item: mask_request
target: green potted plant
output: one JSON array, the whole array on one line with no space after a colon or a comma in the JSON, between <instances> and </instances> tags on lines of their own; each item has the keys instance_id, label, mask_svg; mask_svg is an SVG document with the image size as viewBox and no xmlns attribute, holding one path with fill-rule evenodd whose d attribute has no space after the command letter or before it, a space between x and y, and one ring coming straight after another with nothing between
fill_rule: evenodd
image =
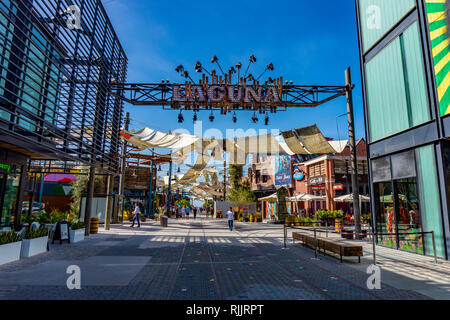
<instances>
[{"instance_id":1,"label":"green potted plant","mask_svg":"<svg viewBox=\"0 0 450 320\"><path fill-rule=\"evenodd\" d=\"M262 223L263 219L262 220L262 215L261 214L257 214L255 215L256 219L256 222L261 223Z\"/></svg>"},{"instance_id":2,"label":"green potted plant","mask_svg":"<svg viewBox=\"0 0 450 320\"><path fill-rule=\"evenodd\" d=\"M8 232L0 232L0 265L8 263L19 260L20 258L21 249L22 245L21 236L14 231Z\"/></svg>"},{"instance_id":3,"label":"green potted plant","mask_svg":"<svg viewBox=\"0 0 450 320\"><path fill-rule=\"evenodd\" d=\"M84 240L85 238L85 224L81 222L74 220L71 222L70 223L70 243L76 243Z\"/></svg>"},{"instance_id":4,"label":"green potted plant","mask_svg":"<svg viewBox=\"0 0 450 320\"><path fill-rule=\"evenodd\" d=\"M301 226L302 219L299 217L295 217L294 220L294 226L298 227Z\"/></svg>"},{"instance_id":5,"label":"green potted plant","mask_svg":"<svg viewBox=\"0 0 450 320\"><path fill-rule=\"evenodd\" d=\"M29 257L40 254L46 252L48 239L49 229L42 226L35 230L31 226L26 230L23 237L23 242L21 250L21 257Z\"/></svg>"},{"instance_id":6,"label":"green potted plant","mask_svg":"<svg viewBox=\"0 0 450 320\"><path fill-rule=\"evenodd\" d=\"M343 213L339 210L335 210L337 211L333 211L333 215L335 220L335 231L339 233L342 232L342 231L344 227Z\"/></svg>"}]
</instances>

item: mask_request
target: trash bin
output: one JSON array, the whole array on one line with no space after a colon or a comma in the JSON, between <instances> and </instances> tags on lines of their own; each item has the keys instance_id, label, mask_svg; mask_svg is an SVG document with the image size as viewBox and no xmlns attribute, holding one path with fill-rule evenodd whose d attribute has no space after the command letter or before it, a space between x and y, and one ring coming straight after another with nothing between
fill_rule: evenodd
<instances>
[{"instance_id":1,"label":"trash bin","mask_svg":"<svg viewBox=\"0 0 450 320\"><path fill-rule=\"evenodd\" d=\"M160 219L161 227L168 227L168 217L166 216L162 216Z\"/></svg>"}]
</instances>

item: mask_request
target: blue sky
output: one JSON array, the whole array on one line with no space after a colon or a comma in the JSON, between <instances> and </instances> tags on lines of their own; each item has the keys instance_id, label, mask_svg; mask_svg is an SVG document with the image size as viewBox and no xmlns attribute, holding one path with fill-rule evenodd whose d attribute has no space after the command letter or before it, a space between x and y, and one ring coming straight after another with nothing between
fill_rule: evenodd
<instances>
[{"instance_id":1,"label":"blue sky","mask_svg":"<svg viewBox=\"0 0 450 320\"><path fill-rule=\"evenodd\" d=\"M254 54L259 61L251 69L252 74L261 74L268 62L273 62L276 70L269 76L276 77L280 76L297 84L332 85L345 85L344 71L349 65L352 69L352 77L356 87L354 94L356 137L364 137L364 127L357 34L354 1L310 1L303 0L281 1L258 1L234 0L220 1L103 0L104 4L113 25L129 59L128 82L140 82L155 83L167 78L172 82L185 82L175 71L176 65L183 64L195 77L194 66L196 61L200 60L207 69L212 69L210 60L213 55L217 55L223 68L228 68L240 61L246 66L250 55ZM238 113L238 124L232 124L232 115L223 116L217 113L215 123L208 122L209 112L201 112L199 116L204 129L217 128L224 131L229 128L279 129L284 130L307 126L316 123L327 137L344 139L348 136L346 118L342 117L338 120L339 133L336 124L336 116L346 113L346 101L344 97L313 109L294 109L272 115L269 127L264 126L262 117L257 125L251 123L252 112ZM179 128L184 128L193 132L192 112L185 112L185 122L181 125L177 123L177 111L163 111L161 107L126 106L126 111L131 112L132 128L137 129L147 126L167 132Z\"/></svg>"}]
</instances>

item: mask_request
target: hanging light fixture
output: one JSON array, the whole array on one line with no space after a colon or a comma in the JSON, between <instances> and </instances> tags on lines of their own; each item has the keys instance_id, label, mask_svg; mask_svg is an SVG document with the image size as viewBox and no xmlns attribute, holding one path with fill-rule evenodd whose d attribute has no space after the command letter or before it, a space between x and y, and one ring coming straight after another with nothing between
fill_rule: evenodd
<instances>
[{"instance_id":1,"label":"hanging light fixture","mask_svg":"<svg viewBox=\"0 0 450 320\"><path fill-rule=\"evenodd\" d=\"M183 123L184 122L184 118L181 111L180 110L180 114L178 116L178 123Z\"/></svg>"},{"instance_id":2,"label":"hanging light fixture","mask_svg":"<svg viewBox=\"0 0 450 320\"><path fill-rule=\"evenodd\" d=\"M251 119L252 121L252 122L256 124L259 120L257 116L256 115L256 111Z\"/></svg>"},{"instance_id":3,"label":"hanging light fixture","mask_svg":"<svg viewBox=\"0 0 450 320\"><path fill-rule=\"evenodd\" d=\"M269 124L269 118L268 114L266 114L265 119L265 125L268 126Z\"/></svg>"},{"instance_id":4,"label":"hanging light fixture","mask_svg":"<svg viewBox=\"0 0 450 320\"><path fill-rule=\"evenodd\" d=\"M211 110L211 114L209 118L210 122L214 122L215 118L213 113Z\"/></svg>"},{"instance_id":5,"label":"hanging light fixture","mask_svg":"<svg viewBox=\"0 0 450 320\"><path fill-rule=\"evenodd\" d=\"M237 119L236 112L235 112L232 119L233 123L237 123Z\"/></svg>"},{"instance_id":6,"label":"hanging light fixture","mask_svg":"<svg viewBox=\"0 0 450 320\"><path fill-rule=\"evenodd\" d=\"M194 113L193 119L194 125L198 120L198 118L197 113Z\"/></svg>"}]
</instances>

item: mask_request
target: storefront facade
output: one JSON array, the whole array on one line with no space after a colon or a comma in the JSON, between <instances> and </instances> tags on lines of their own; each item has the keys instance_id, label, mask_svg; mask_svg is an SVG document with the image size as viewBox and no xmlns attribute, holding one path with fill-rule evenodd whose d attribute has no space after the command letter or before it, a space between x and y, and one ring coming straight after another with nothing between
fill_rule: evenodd
<instances>
[{"instance_id":1,"label":"storefront facade","mask_svg":"<svg viewBox=\"0 0 450 320\"><path fill-rule=\"evenodd\" d=\"M304 209L306 213L312 215L318 210L338 210L342 209L345 213L351 213L351 203L339 203L334 200L337 197L352 194L351 167L350 147L346 146L341 153L325 155L319 155L315 158L301 163L297 163L293 165L294 179L294 184L293 195L304 193L324 197L323 201L304 202L298 208ZM364 139L360 139L357 144L358 178L360 195L369 195L368 179L367 146ZM364 203L361 211L365 214L370 210ZM296 169L302 173L298 176L302 179L296 180Z\"/></svg>"},{"instance_id":2,"label":"storefront facade","mask_svg":"<svg viewBox=\"0 0 450 320\"><path fill-rule=\"evenodd\" d=\"M423 232L434 232L437 255L449 259L450 251L448 198L449 194L449 174L448 139L450 135L450 92L449 88L450 52L448 45L446 0L356 0L362 78L370 179L369 183L374 227L379 234L378 244L397 249L428 255L434 254L431 234L419 234Z\"/></svg>"},{"instance_id":3,"label":"storefront facade","mask_svg":"<svg viewBox=\"0 0 450 320\"><path fill-rule=\"evenodd\" d=\"M125 82L127 69L127 59L101 2L96 0L72 1L69 9L59 0L24 0L18 1L0 0L0 206L1 214L0 227L10 226L11 218L19 228L24 195L33 194L36 175L31 173L29 160L55 160L63 162L74 162L97 168L109 174L114 174L118 171L119 133L122 121L123 103L121 99L109 94L109 85L112 81ZM75 13L84 18L78 22Z\"/></svg>"}]
</instances>

